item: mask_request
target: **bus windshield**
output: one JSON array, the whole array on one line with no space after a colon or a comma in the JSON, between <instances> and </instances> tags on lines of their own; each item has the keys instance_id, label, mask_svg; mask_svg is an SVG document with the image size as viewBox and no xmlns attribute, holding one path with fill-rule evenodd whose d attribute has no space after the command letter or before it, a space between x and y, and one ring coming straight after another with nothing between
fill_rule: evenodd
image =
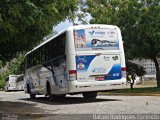
<instances>
[{"instance_id":1,"label":"bus windshield","mask_svg":"<svg viewBox=\"0 0 160 120\"><path fill-rule=\"evenodd\" d=\"M88 29L74 29L74 36L75 50L78 51L82 51L99 50L117 50L119 49L119 45L118 36L116 29L102 28L90 28Z\"/></svg>"},{"instance_id":2,"label":"bus windshield","mask_svg":"<svg viewBox=\"0 0 160 120\"><path fill-rule=\"evenodd\" d=\"M17 78L17 76L11 76L10 79L11 82L16 82Z\"/></svg>"}]
</instances>

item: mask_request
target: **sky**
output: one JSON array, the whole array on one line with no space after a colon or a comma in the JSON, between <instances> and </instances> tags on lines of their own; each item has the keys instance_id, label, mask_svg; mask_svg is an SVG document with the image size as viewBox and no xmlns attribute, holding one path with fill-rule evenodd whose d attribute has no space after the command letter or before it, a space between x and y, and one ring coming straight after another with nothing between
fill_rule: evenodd
<instances>
[{"instance_id":1,"label":"sky","mask_svg":"<svg viewBox=\"0 0 160 120\"><path fill-rule=\"evenodd\" d=\"M70 23L69 20L65 20L67 21L62 22L55 27L54 26L54 31L60 32L61 31L67 28L68 28L68 27L73 25L73 23Z\"/></svg>"},{"instance_id":2,"label":"sky","mask_svg":"<svg viewBox=\"0 0 160 120\"><path fill-rule=\"evenodd\" d=\"M56 26L55 26L53 30L59 32L69 27L69 26L73 26L73 23L69 22L69 20L64 20L66 21L62 22ZM89 24L89 22L91 18L92 17L88 14L87 18L86 16L86 20ZM78 21L78 19L77 17L74 22L77 24L80 24L82 22Z\"/></svg>"}]
</instances>

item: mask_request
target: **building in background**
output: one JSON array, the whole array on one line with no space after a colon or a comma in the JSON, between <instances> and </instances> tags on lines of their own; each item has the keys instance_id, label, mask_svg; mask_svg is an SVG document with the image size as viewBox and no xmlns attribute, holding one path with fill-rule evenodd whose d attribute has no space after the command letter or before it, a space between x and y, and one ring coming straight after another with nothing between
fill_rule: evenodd
<instances>
[{"instance_id":1,"label":"building in background","mask_svg":"<svg viewBox=\"0 0 160 120\"><path fill-rule=\"evenodd\" d=\"M145 77L148 78L156 78L156 70L155 65L153 61L149 59L140 59L142 60L138 59L135 59L131 61L131 62L141 66L145 68L146 72L146 73ZM160 64L160 59L158 60L159 62Z\"/></svg>"}]
</instances>

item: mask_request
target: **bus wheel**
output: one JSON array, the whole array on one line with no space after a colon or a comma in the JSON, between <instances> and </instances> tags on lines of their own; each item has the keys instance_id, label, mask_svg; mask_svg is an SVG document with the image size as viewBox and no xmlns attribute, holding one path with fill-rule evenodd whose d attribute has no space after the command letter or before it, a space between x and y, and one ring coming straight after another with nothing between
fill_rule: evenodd
<instances>
[{"instance_id":1,"label":"bus wheel","mask_svg":"<svg viewBox=\"0 0 160 120\"><path fill-rule=\"evenodd\" d=\"M96 99L97 95L97 92L84 92L83 95L84 99Z\"/></svg>"},{"instance_id":2,"label":"bus wheel","mask_svg":"<svg viewBox=\"0 0 160 120\"><path fill-rule=\"evenodd\" d=\"M5 92L8 92L9 91L8 88L9 87L5 88Z\"/></svg>"},{"instance_id":3,"label":"bus wheel","mask_svg":"<svg viewBox=\"0 0 160 120\"><path fill-rule=\"evenodd\" d=\"M67 94L63 94L59 95L54 95L54 98L57 100L61 100L65 99L66 95Z\"/></svg>"},{"instance_id":4,"label":"bus wheel","mask_svg":"<svg viewBox=\"0 0 160 120\"><path fill-rule=\"evenodd\" d=\"M53 100L54 96L51 91L51 88L49 84L47 84L47 91L49 98L49 100Z\"/></svg>"},{"instance_id":5,"label":"bus wheel","mask_svg":"<svg viewBox=\"0 0 160 120\"><path fill-rule=\"evenodd\" d=\"M27 91L30 95L30 96L31 99L35 99L36 98L36 94L32 94L31 90L28 84L27 86Z\"/></svg>"},{"instance_id":6,"label":"bus wheel","mask_svg":"<svg viewBox=\"0 0 160 120\"><path fill-rule=\"evenodd\" d=\"M30 91L30 97L31 99L35 99L36 98L36 94L32 94Z\"/></svg>"}]
</instances>

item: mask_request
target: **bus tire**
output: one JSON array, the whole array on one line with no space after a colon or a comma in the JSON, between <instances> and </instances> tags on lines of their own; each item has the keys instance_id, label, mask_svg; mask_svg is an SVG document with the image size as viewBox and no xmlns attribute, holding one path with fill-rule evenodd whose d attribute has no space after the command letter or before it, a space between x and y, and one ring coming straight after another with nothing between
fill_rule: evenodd
<instances>
[{"instance_id":1,"label":"bus tire","mask_svg":"<svg viewBox=\"0 0 160 120\"><path fill-rule=\"evenodd\" d=\"M5 92L8 92L9 91L8 88L9 87L5 88Z\"/></svg>"},{"instance_id":2,"label":"bus tire","mask_svg":"<svg viewBox=\"0 0 160 120\"><path fill-rule=\"evenodd\" d=\"M28 83L27 85L27 92L29 95L30 92L30 88Z\"/></svg>"},{"instance_id":3,"label":"bus tire","mask_svg":"<svg viewBox=\"0 0 160 120\"><path fill-rule=\"evenodd\" d=\"M96 99L97 95L97 92L84 92L83 95L84 99Z\"/></svg>"},{"instance_id":4,"label":"bus tire","mask_svg":"<svg viewBox=\"0 0 160 120\"><path fill-rule=\"evenodd\" d=\"M47 93L49 97L49 100L53 100L54 96L52 93L51 88L49 83L47 83Z\"/></svg>"},{"instance_id":5,"label":"bus tire","mask_svg":"<svg viewBox=\"0 0 160 120\"><path fill-rule=\"evenodd\" d=\"M32 94L30 91L30 97L31 99L35 99L36 98L36 94Z\"/></svg>"},{"instance_id":6,"label":"bus tire","mask_svg":"<svg viewBox=\"0 0 160 120\"><path fill-rule=\"evenodd\" d=\"M29 93L31 99L35 99L36 98L36 94L32 94L31 89L29 86L29 84L27 84L27 93Z\"/></svg>"},{"instance_id":7,"label":"bus tire","mask_svg":"<svg viewBox=\"0 0 160 120\"><path fill-rule=\"evenodd\" d=\"M61 100L65 99L66 95L67 94L63 94L59 95L54 95L54 98L57 100Z\"/></svg>"}]
</instances>

